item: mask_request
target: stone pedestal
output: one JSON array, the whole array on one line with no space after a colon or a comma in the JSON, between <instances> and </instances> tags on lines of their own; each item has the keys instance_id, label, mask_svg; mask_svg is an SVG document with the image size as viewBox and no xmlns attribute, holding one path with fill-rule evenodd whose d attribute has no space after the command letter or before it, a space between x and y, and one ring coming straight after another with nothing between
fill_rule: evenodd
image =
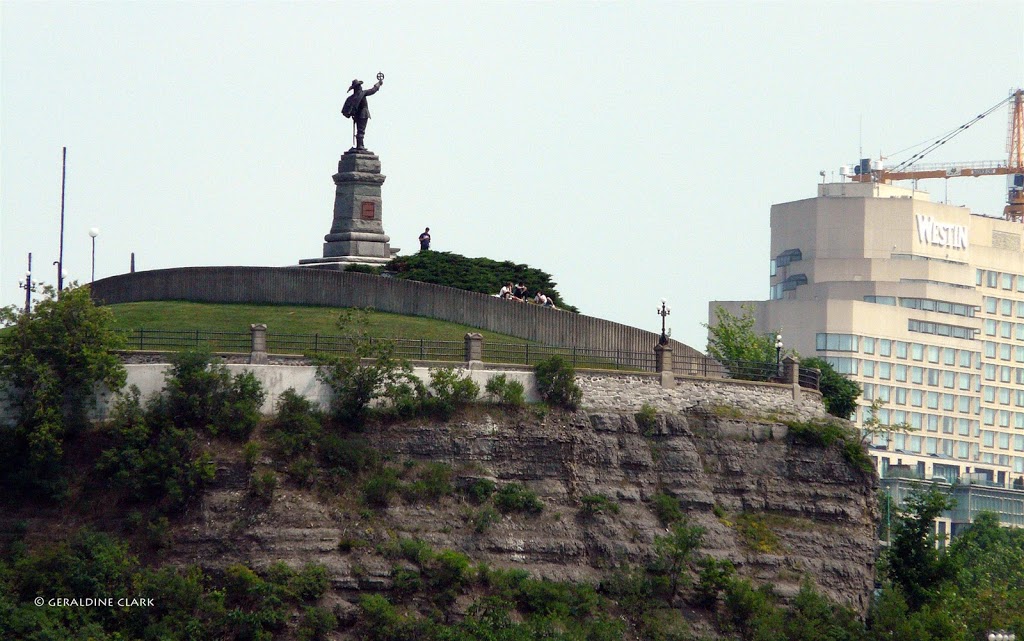
<instances>
[{"instance_id":1,"label":"stone pedestal","mask_svg":"<svg viewBox=\"0 0 1024 641\"><path fill-rule=\"evenodd\" d=\"M391 249L389 242L390 238L384 233L382 222L382 206L381 187L386 177L381 172L380 159L370 151L351 149L340 158L337 175L332 176L336 186L336 193L332 226L324 239L322 258L303 259L299 261L300 266L341 269L353 264L372 265L382 265L389 262L398 249Z\"/></svg>"}]
</instances>

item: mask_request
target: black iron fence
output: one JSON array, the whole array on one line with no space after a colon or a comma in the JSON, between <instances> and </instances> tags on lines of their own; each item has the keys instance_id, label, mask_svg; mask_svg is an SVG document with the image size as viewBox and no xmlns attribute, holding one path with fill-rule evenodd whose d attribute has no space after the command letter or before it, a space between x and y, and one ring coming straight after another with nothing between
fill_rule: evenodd
<instances>
[{"instance_id":1,"label":"black iron fence","mask_svg":"<svg viewBox=\"0 0 1024 641\"><path fill-rule=\"evenodd\" d=\"M482 357L484 361L512 364L532 365L553 356L560 356L575 367L654 372L656 367L655 353L649 353L618 350L590 349L571 347L567 348L513 343L495 343L484 341L482 345Z\"/></svg>"},{"instance_id":2,"label":"black iron fence","mask_svg":"<svg viewBox=\"0 0 1024 641\"><path fill-rule=\"evenodd\" d=\"M129 350L152 351L179 351L200 348L207 349L212 352L250 352L252 341L250 332L219 332L200 330L158 330L141 328L122 331Z\"/></svg>"}]
</instances>

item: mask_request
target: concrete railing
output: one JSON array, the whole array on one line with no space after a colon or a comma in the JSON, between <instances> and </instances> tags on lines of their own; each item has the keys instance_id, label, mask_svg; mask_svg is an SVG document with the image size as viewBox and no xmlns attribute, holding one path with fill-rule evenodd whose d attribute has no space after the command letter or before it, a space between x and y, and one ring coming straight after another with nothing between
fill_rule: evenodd
<instances>
[{"instance_id":1,"label":"concrete railing","mask_svg":"<svg viewBox=\"0 0 1024 641\"><path fill-rule=\"evenodd\" d=\"M658 342L659 334L598 318L498 299L492 296L431 284L350 272L293 267L229 267L188 267L128 273L99 280L92 284L92 296L97 302L109 304L156 300L179 300L201 302L304 305L369 308L394 313L434 318L480 328L551 346L647 352ZM706 358L698 351L680 342L670 340L669 344L678 357Z\"/></svg>"}]
</instances>

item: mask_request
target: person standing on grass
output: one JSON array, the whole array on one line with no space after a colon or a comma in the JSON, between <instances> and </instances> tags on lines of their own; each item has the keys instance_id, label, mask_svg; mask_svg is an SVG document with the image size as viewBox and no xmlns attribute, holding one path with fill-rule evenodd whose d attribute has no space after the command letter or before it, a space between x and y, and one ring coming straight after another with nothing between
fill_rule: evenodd
<instances>
[{"instance_id":1,"label":"person standing on grass","mask_svg":"<svg viewBox=\"0 0 1024 641\"><path fill-rule=\"evenodd\" d=\"M431 236L430 235L430 228L426 227L424 232L419 235L420 250L425 251L430 249Z\"/></svg>"}]
</instances>

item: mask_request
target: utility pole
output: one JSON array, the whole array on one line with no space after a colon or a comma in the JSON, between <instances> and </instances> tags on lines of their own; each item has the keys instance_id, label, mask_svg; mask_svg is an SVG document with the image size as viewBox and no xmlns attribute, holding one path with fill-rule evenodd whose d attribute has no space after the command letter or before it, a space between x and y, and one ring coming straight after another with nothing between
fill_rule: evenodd
<instances>
[{"instance_id":1,"label":"utility pole","mask_svg":"<svg viewBox=\"0 0 1024 641\"><path fill-rule=\"evenodd\" d=\"M57 263L58 275L58 298L63 290L63 274L64 276L63 263L64 229L65 213L65 196L66 174L66 155L67 149L65 145L63 148L62 173L61 204L60 213L60 226L59 255Z\"/></svg>"}]
</instances>

